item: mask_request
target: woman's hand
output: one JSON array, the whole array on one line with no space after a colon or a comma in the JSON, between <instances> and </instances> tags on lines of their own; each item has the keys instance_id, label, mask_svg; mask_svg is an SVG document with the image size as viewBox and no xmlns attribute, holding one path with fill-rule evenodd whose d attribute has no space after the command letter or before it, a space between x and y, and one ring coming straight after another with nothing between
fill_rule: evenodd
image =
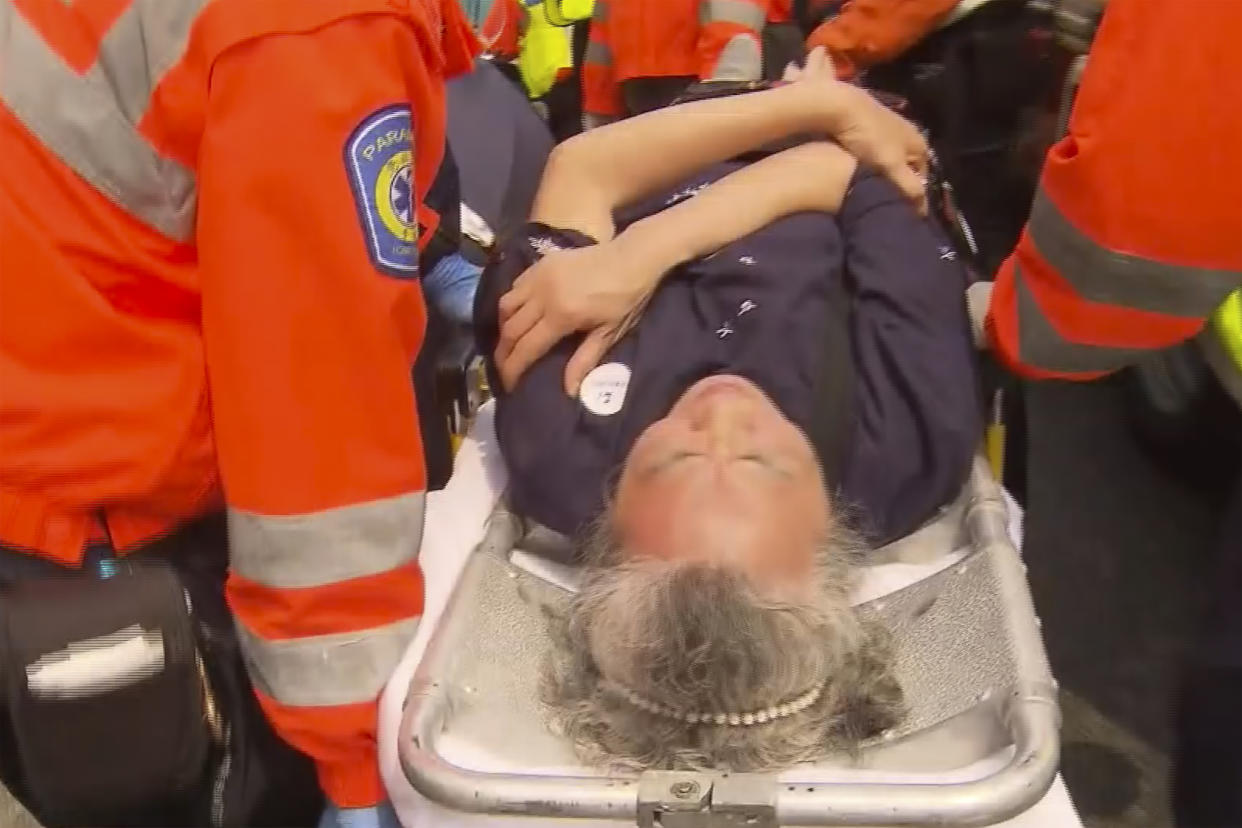
<instances>
[{"instance_id":1,"label":"woman's hand","mask_svg":"<svg viewBox=\"0 0 1242 828\"><path fill-rule=\"evenodd\" d=\"M831 58L823 46L814 48L808 55L802 67L792 62L787 65L783 74L783 79L788 82L823 80L836 80L836 72Z\"/></svg>"},{"instance_id":2,"label":"woman's hand","mask_svg":"<svg viewBox=\"0 0 1242 828\"><path fill-rule=\"evenodd\" d=\"M878 101L863 89L849 84L840 84L842 100L839 117L831 133L832 137L862 163L879 170L895 184L918 208L921 214L927 215L927 186L929 148L923 137L911 123Z\"/></svg>"},{"instance_id":3,"label":"woman's hand","mask_svg":"<svg viewBox=\"0 0 1242 828\"><path fill-rule=\"evenodd\" d=\"M633 327L667 269L661 262L636 254L620 239L591 246L551 252L519 276L510 290L499 300L500 336L494 356L504 388L512 390L526 370L565 337L578 331L588 333L566 366L564 379L566 392L575 396L582 380L614 343Z\"/></svg>"},{"instance_id":4,"label":"woman's hand","mask_svg":"<svg viewBox=\"0 0 1242 828\"><path fill-rule=\"evenodd\" d=\"M911 123L878 101L863 89L837 80L831 59L824 47L817 47L809 53L803 68L791 63L785 70L784 80L794 83L820 84L833 97L835 115L830 135L861 162L883 172L925 215L927 207L926 185L929 151L927 143Z\"/></svg>"}]
</instances>

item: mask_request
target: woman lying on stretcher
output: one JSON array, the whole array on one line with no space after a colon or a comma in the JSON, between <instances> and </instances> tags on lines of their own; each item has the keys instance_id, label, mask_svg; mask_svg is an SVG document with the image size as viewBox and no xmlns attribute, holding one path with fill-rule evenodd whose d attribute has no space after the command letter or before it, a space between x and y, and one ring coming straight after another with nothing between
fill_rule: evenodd
<instances>
[{"instance_id":1,"label":"woman lying on stretcher","mask_svg":"<svg viewBox=\"0 0 1242 828\"><path fill-rule=\"evenodd\" d=\"M558 148L547 167L530 224L504 246L483 277L476 309L479 336L500 388L496 425L517 513L578 539L586 574L548 668L546 694L556 721L591 762L661 768L722 767L743 771L782 766L848 748L896 722L902 709L884 634L861 623L849 606L851 567L868 547L900 537L925 523L961 491L981 430L962 269L948 244L920 213L916 174L924 147L912 128L857 90L813 74L780 88L672 107L588 133ZM757 157L742 153L792 135L826 134L888 173L874 172L837 144L817 139Z\"/></svg>"}]
</instances>

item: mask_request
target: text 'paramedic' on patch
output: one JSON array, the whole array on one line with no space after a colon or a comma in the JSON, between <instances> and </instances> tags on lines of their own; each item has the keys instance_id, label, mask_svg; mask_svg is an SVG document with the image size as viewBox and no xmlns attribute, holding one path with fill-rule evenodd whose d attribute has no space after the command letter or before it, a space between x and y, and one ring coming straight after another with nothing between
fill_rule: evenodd
<instances>
[{"instance_id":1,"label":"text 'paramedic' on patch","mask_svg":"<svg viewBox=\"0 0 1242 828\"><path fill-rule=\"evenodd\" d=\"M378 270L393 277L412 277L418 274L418 229L415 205L415 189L413 163L413 133L410 107L404 104L385 107L364 119L348 138L344 155L358 214L370 257Z\"/></svg>"}]
</instances>

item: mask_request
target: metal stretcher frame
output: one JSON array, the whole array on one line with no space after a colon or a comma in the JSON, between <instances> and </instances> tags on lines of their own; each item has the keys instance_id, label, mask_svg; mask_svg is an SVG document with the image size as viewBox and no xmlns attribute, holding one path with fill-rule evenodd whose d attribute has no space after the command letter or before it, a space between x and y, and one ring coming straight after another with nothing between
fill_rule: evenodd
<instances>
[{"instance_id":1,"label":"metal stretcher frame","mask_svg":"<svg viewBox=\"0 0 1242 828\"><path fill-rule=\"evenodd\" d=\"M941 784L887 784L844 782L793 785L774 775L651 771L629 776L543 776L534 774L481 772L457 767L441 755L436 744L451 711L448 684L440 679L466 615L461 604L472 599L459 582L415 672L407 698L398 741L401 766L411 785L425 798L459 812L532 817L624 820L643 826L703 826L990 825L1018 815L1033 806L1050 788L1059 767L1059 722L1055 683L1050 674L1022 561L1008 534L1005 503L984 459L978 457L971 472L963 520L977 554L985 556L1012 649L1015 679L999 707L1013 749L1008 762L991 774L970 782ZM494 520L480 549L511 549L518 540L515 520Z\"/></svg>"}]
</instances>

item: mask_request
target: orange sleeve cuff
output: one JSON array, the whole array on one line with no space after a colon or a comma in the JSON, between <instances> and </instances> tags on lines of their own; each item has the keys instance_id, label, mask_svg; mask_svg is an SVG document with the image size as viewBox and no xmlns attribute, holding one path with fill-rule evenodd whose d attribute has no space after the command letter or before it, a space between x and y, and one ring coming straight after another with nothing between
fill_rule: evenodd
<instances>
[{"instance_id":1,"label":"orange sleeve cuff","mask_svg":"<svg viewBox=\"0 0 1242 828\"><path fill-rule=\"evenodd\" d=\"M372 807L387 799L376 756L372 756L366 761L359 761L331 763L317 762L316 768L319 781L326 798L342 809Z\"/></svg>"},{"instance_id":2,"label":"orange sleeve cuff","mask_svg":"<svg viewBox=\"0 0 1242 828\"><path fill-rule=\"evenodd\" d=\"M834 27L834 20L819 25L806 40L806 49L808 53L819 46L825 48L832 60L838 78L842 80L851 80L857 74L858 68L850 56L849 51L843 40L842 33Z\"/></svg>"},{"instance_id":3,"label":"orange sleeve cuff","mask_svg":"<svg viewBox=\"0 0 1242 828\"><path fill-rule=\"evenodd\" d=\"M377 745L378 701L373 701L356 704L324 707L294 707L281 704L255 687L254 692L262 710L282 738L314 761L321 788L328 799L342 809L372 807L387 798L379 770Z\"/></svg>"},{"instance_id":4,"label":"orange sleeve cuff","mask_svg":"<svg viewBox=\"0 0 1242 828\"><path fill-rule=\"evenodd\" d=\"M922 0L918 3L901 0L851 0L838 16L819 25L807 40L807 50L822 46L831 54L840 77L847 78L872 65L890 60L900 55L932 31L957 4L957 0Z\"/></svg>"}]
</instances>

